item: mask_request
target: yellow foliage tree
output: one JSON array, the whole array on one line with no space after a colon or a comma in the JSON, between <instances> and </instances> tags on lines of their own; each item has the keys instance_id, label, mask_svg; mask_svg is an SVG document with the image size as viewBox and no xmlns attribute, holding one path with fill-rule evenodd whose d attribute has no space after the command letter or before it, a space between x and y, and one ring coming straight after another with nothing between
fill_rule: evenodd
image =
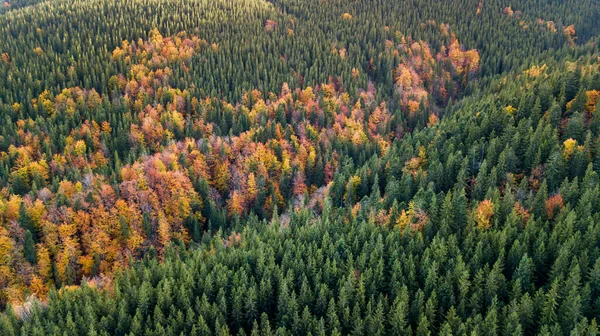
<instances>
[{"instance_id":1,"label":"yellow foliage tree","mask_svg":"<svg viewBox=\"0 0 600 336\"><path fill-rule=\"evenodd\" d=\"M234 216L235 215L240 215L243 213L244 209L244 198L242 194L238 191L236 189L232 194L228 202L228 208L230 215Z\"/></svg>"},{"instance_id":2,"label":"yellow foliage tree","mask_svg":"<svg viewBox=\"0 0 600 336\"><path fill-rule=\"evenodd\" d=\"M423 229L429 220L429 216L412 201L409 203L408 210L402 210L401 215L397 219L395 225L402 233L410 226L411 230L418 231L423 230Z\"/></svg>"},{"instance_id":3,"label":"yellow foliage tree","mask_svg":"<svg viewBox=\"0 0 600 336\"><path fill-rule=\"evenodd\" d=\"M517 109L514 107L510 105L509 104L506 108L506 110L507 114L511 115L515 115L513 114L515 113Z\"/></svg>"},{"instance_id":4,"label":"yellow foliage tree","mask_svg":"<svg viewBox=\"0 0 600 336\"><path fill-rule=\"evenodd\" d=\"M37 276L34 275L31 281L30 288L36 295L39 299L44 300L46 299L46 295L48 291L48 289L44 283L42 279Z\"/></svg>"},{"instance_id":5,"label":"yellow foliage tree","mask_svg":"<svg viewBox=\"0 0 600 336\"><path fill-rule=\"evenodd\" d=\"M597 102L600 98L600 91L596 90L586 91L586 98L585 111L589 113L593 113L595 111Z\"/></svg>"},{"instance_id":6,"label":"yellow foliage tree","mask_svg":"<svg viewBox=\"0 0 600 336\"><path fill-rule=\"evenodd\" d=\"M571 138L565 140L563 144L564 145L563 154L566 159L570 159L571 157L574 153L577 147L577 141Z\"/></svg>"},{"instance_id":7,"label":"yellow foliage tree","mask_svg":"<svg viewBox=\"0 0 600 336\"><path fill-rule=\"evenodd\" d=\"M9 238L7 230L0 226L0 266L9 265L12 259L11 255L11 251L13 247L13 241Z\"/></svg>"},{"instance_id":8,"label":"yellow foliage tree","mask_svg":"<svg viewBox=\"0 0 600 336\"><path fill-rule=\"evenodd\" d=\"M250 173L248 176L247 187L247 198L250 200L254 200L258 194L258 190L256 181L254 173Z\"/></svg>"},{"instance_id":9,"label":"yellow foliage tree","mask_svg":"<svg viewBox=\"0 0 600 336\"><path fill-rule=\"evenodd\" d=\"M474 211L474 217L477 224L480 229L489 229L491 226L491 219L494 214L494 203L490 200L485 200L480 203Z\"/></svg>"},{"instance_id":10,"label":"yellow foliage tree","mask_svg":"<svg viewBox=\"0 0 600 336\"><path fill-rule=\"evenodd\" d=\"M49 250L42 244L37 244L36 248L37 272L40 277L45 280L48 279L51 273L52 263L50 256Z\"/></svg>"},{"instance_id":11,"label":"yellow foliage tree","mask_svg":"<svg viewBox=\"0 0 600 336\"><path fill-rule=\"evenodd\" d=\"M164 214L165 213L160 212L158 216L158 234L160 243L164 249L169 243L171 239L170 228L170 226Z\"/></svg>"}]
</instances>

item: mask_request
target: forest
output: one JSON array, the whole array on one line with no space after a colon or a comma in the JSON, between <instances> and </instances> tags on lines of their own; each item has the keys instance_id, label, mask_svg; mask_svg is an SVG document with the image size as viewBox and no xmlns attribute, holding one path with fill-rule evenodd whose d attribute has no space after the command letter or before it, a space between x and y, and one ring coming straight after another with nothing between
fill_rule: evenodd
<instances>
[{"instance_id":1,"label":"forest","mask_svg":"<svg viewBox=\"0 0 600 336\"><path fill-rule=\"evenodd\" d=\"M7 0L0 8L0 264L0 335L594 335L600 334L600 19L599 0L457 0L453 1L411 0L344 1L330 0Z\"/></svg>"}]
</instances>

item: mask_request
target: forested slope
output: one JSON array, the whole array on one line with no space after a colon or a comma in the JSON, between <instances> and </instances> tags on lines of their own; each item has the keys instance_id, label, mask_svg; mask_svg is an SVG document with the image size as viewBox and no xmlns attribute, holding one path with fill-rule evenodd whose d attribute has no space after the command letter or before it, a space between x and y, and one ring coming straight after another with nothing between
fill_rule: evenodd
<instances>
[{"instance_id":1,"label":"forested slope","mask_svg":"<svg viewBox=\"0 0 600 336\"><path fill-rule=\"evenodd\" d=\"M588 100L600 86L597 58L583 57L572 63L560 60L494 81L491 87L450 108L440 124L416 131L393 144L386 153L368 160L361 167L346 159L329 190L329 197L320 205L311 203L263 222L254 215L234 223L232 233L201 238L202 247L187 251L165 250L162 264L150 257L113 281L96 280L90 284L110 289L101 292L88 287L51 293L47 307L30 310L21 334L84 334L89 332L115 334L282 334L465 334L596 334L600 306L600 228L598 224L598 173L594 167L599 127L598 106ZM10 314L2 319L4 330L18 332L19 325ZM563 113L564 94L572 84L578 93ZM541 113L542 104L548 105L547 113ZM412 172L414 160L421 165Z\"/></svg>"},{"instance_id":2,"label":"forested slope","mask_svg":"<svg viewBox=\"0 0 600 336\"><path fill-rule=\"evenodd\" d=\"M35 3L14 2L0 13L0 121L0 305L9 309L0 319L0 333L13 334L227 334L472 334L595 334L600 313L600 234L598 224L600 125L600 56L597 44L598 1L520 1L517 5L498 1L333 1L59 0Z\"/></svg>"}]
</instances>

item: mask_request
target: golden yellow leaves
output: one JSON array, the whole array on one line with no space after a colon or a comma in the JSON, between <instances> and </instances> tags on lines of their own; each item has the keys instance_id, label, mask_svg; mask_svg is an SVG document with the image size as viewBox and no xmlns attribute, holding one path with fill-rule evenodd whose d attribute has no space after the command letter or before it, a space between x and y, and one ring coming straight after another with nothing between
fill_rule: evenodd
<instances>
[{"instance_id":1,"label":"golden yellow leaves","mask_svg":"<svg viewBox=\"0 0 600 336\"><path fill-rule=\"evenodd\" d=\"M473 49L472 49L465 51L465 58L469 61L471 69L475 69L479 67L480 60L480 56L477 50Z\"/></svg>"},{"instance_id":2,"label":"golden yellow leaves","mask_svg":"<svg viewBox=\"0 0 600 336\"><path fill-rule=\"evenodd\" d=\"M478 227L483 230L488 230L491 226L491 219L495 212L493 202L490 200L485 200L480 202L473 212L474 219Z\"/></svg>"},{"instance_id":3,"label":"golden yellow leaves","mask_svg":"<svg viewBox=\"0 0 600 336\"><path fill-rule=\"evenodd\" d=\"M228 203L227 207L231 216L240 215L243 213L244 209L244 204L245 200L244 197L240 191L236 190L234 191L233 191L228 201Z\"/></svg>"},{"instance_id":4,"label":"golden yellow leaves","mask_svg":"<svg viewBox=\"0 0 600 336\"><path fill-rule=\"evenodd\" d=\"M391 116L388 111L385 103L381 103L371 114L368 121L368 129L371 137L377 137L382 135L386 132L384 128L388 121L390 120Z\"/></svg>"},{"instance_id":5,"label":"golden yellow leaves","mask_svg":"<svg viewBox=\"0 0 600 336\"><path fill-rule=\"evenodd\" d=\"M0 267L10 264L11 258L11 252L14 244L12 239L10 238L7 230L0 226ZM0 283L1 281L1 274L0 276Z\"/></svg>"},{"instance_id":6,"label":"golden yellow leaves","mask_svg":"<svg viewBox=\"0 0 600 336\"><path fill-rule=\"evenodd\" d=\"M229 166L229 162L225 160L224 162L216 163L213 169L213 177L211 185L221 192L225 192L227 190L228 182L230 178Z\"/></svg>"},{"instance_id":7,"label":"golden yellow leaves","mask_svg":"<svg viewBox=\"0 0 600 336\"><path fill-rule=\"evenodd\" d=\"M427 162L426 150L424 146L420 146L418 156L414 157L409 160L405 162L405 165L402 172L413 175L413 177L416 177L421 169L422 169L426 166Z\"/></svg>"},{"instance_id":8,"label":"golden yellow leaves","mask_svg":"<svg viewBox=\"0 0 600 336\"><path fill-rule=\"evenodd\" d=\"M110 134L112 131L112 127L111 127L109 122L105 121L103 121L101 125L101 127L102 133L106 134Z\"/></svg>"},{"instance_id":9,"label":"golden yellow leaves","mask_svg":"<svg viewBox=\"0 0 600 336\"><path fill-rule=\"evenodd\" d=\"M402 232L409 228L414 231L422 231L430 219L426 212L416 205L414 201L410 201L409 204L408 210L403 210L400 216L396 219L395 227L399 229Z\"/></svg>"},{"instance_id":10,"label":"golden yellow leaves","mask_svg":"<svg viewBox=\"0 0 600 336\"><path fill-rule=\"evenodd\" d=\"M78 258L78 262L81 266L81 269L83 273L83 274L87 275L91 274L94 262L94 260L93 256L89 255L83 255L85 256L81 256Z\"/></svg>"},{"instance_id":11,"label":"golden yellow leaves","mask_svg":"<svg viewBox=\"0 0 600 336\"><path fill-rule=\"evenodd\" d=\"M38 275L43 279L47 279L50 277L52 268L52 263L50 255L50 252L47 247L42 244L37 244L36 249L36 253L37 267Z\"/></svg>"},{"instance_id":12,"label":"golden yellow leaves","mask_svg":"<svg viewBox=\"0 0 600 336\"><path fill-rule=\"evenodd\" d=\"M12 105L13 112L15 113L15 114L20 112L21 108L21 104L20 104L16 102Z\"/></svg>"},{"instance_id":13,"label":"golden yellow leaves","mask_svg":"<svg viewBox=\"0 0 600 336\"><path fill-rule=\"evenodd\" d=\"M405 165L403 169L404 172L413 175L413 178L417 176L418 172L422 165L421 159L417 157L414 157L409 160L405 162Z\"/></svg>"},{"instance_id":14,"label":"golden yellow leaves","mask_svg":"<svg viewBox=\"0 0 600 336\"><path fill-rule=\"evenodd\" d=\"M331 84L323 84L321 87L321 89L325 98L331 98L333 97L335 93L335 89L333 85Z\"/></svg>"},{"instance_id":15,"label":"golden yellow leaves","mask_svg":"<svg viewBox=\"0 0 600 336\"><path fill-rule=\"evenodd\" d=\"M162 247L166 247L169 243L171 239L170 230L170 226L168 221L164 214L160 211L158 214L158 234L159 240L162 246Z\"/></svg>"},{"instance_id":16,"label":"golden yellow leaves","mask_svg":"<svg viewBox=\"0 0 600 336\"><path fill-rule=\"evenodd\" d=\"M585 111L588 113L592 113L595 111L597 102L600 98L600 91L595 90L591 90L586 92L586 96Z\"/></svg>"},{"instance_id":17,"label":"golden yellow leaves","mask_svg":"<svg viewBox=\"0 0 600 336\"><path fill-rule=\"evenodd\" d=\"M544 74L547 69L547 65L545 64L544 64L540 66L533 65L532 67L525 71L523 72L528 76L536 78L543 74Z\"/></svg>"},{"instance_id":18,"label":"golden yellow leaves","mask_svg":"<svg viewBox=\"0 0 600 336\"><path fill-rule=\"evenodd\" d=\"M36 100L36 98L32 99L32 103L35 109L37 109L39 105L40 103L48 113L51 114L55 111L54 107L54 103L50 93L48 90L44 90L38 97Z\"/></svg>"},{"instance_id":19,"label":"golden yellow leaves","mask_svg":"<svg viewBox=\"0 0 600 336\"><path fill-rule=\"evenodd\" d=\"M479 69L480 57L478 51L474 49L463 51L457 39L455 37L448 49L448 55L451 60L453 65L455 69L458 74L462 74L473 73Z\"/></svg>"},{"instance_id":20,"label":"golden yellow leaves","mask_svg":"<svg viewBox=\"0 0 600 336\"><path fill-rule=\"evenodd\" d=\"M254 173L250 173L248 176L247 187L246 192L249 200L253 200L257 197L258 193L258 189L256 179Z\"/></svg>"},{"instance_id":21,"label":"golden yellow leaves","mask_svg":"<svg viewBox=\"0 0 600 336\"><path fill-rule=\"evenodd\" d=\"M427 164L427 157L426 150L424 146L420 146L419 149L418 156L421 162L422 167L423 166Z\"/></svg>"},{"instance_id":22,"label":"golden yellow leaves","mask_svg":"<svg viewBox=\"0 0 600 336\"><path fill-rule=\"evenodd\" d=\"M85 141L81 140L79 140L75 143L74 148L74 153L79 156L81 156L85 155L87 148Z\"/></svg>"},{"instance_id":23,"label":"golden yellow leaves","mask_svg":"<svg viewBox=\"0 0 600 336\"><path fill-rule=\"evenodd\" d=\"M571 138L565 140L563 144L564 149L563 150L563 155L567 160L571 158L575 151L577 147L577 141Z\"/></svg>"},{"instance_id":24,"label":"golden yellow leaves","mask_svg":"<svg viewBox=\"0 0 600 336\"><path fill-rule=\"evenodd\" d=\"M33 148L31 146L17 147L11 145L9 148L9 156L10 156L16 159L13 170L10 175L10 179L14 181L18 179L28 185L33 181L37 181L38 183L43 182L49 178L49 166L46 160L42 159L35 161L32 157Z\"/></svg>"},{"instance_id":25,"label":"golden yellow leaves","mask_svg":"<svg viewBox=\"0 0 600 336\"><path fill-rule=\"evenodd\" d=\"M119 47L118 47L113 51L112 56L113 61L115 61L124 58L127 52Z\"/></svg>"},{"instance_id":26,"label":"golden yellow leaves","mask_svg":"<svg viewBox=\"0 0 600 336\"><path fill-rule=\"evenodd\" d=\"M80 252L79 245L79 241L76 235L77 229L75 223L71 224L63 224L58 226L58 234L62 247L56 258L56 264L59 277L64 281L67 279L67 269L72 261L79 256Z\"/></svg>"},{"instance_id":27,"label":"golden yellow leaves","mask_svg":"<svg viewBox=\"0 0 600 336\"><path fill-rule=\"evenodd\" d=\"M315 98L312 87L311 88L310 86L301 91L301 92L299 96L299 101L303 104L307 104L307 103Z\"/></svg>"},{"instance_id":28,"label":"golden yellow leaves","mask_svg":"<svg viewBox=\"0 0 600 336\"><path fill-rule=\"evenodd\" d=\"M403 88L408 88L412 86L412 75L409 68L402 64L400 64L397 69L396 71L397 75L396 80L396 85L402 85Z\"/></svg>"},{"instance_id":29,"label":"golden yellow leaves","mask_svg":"<svg viewBox=\"0 0 600 336\"><path fill-rule=\"evenodd\" d=\"M505 109L507 114L512 115L510 116L514 115L514 114L517 110L516 108L510 105L508 105Z\"/></svg>"},{"instance_id":30,"label":"golden yellow leaves","mask_svg":"<svg viewBox=\"0 0 600 336\"><path fill-rule=\"evenodd\" d=\"M189 61L195 53L199 51L201 47L209 47L208 42L195 36L188 37L187 32L181 32L172 37L163 37L157 29L153 29L149 33L147 42L139 39L136 44L136 48L132 48L129 41L126 40L122 42L120 47L115 48L112 53L112 57L113 61L124 60L126 64L130 63L131 59L135 57L136 61L135 65L152 68L159 68L156 72L158 77L162 77L162 72L167 72L168 68L163 68L170 63L178 61L184 61L183 70L189 69L185 63ZM214 51L218 51L218 44L214 43L211 47ZM147 70L144 72L149 74L151 78L151 71Z\"/></svg>"},{"instance_id":31,"label":"golden yellow leaves","mask_svg":"<svg viewBox=\"0 0 600 336\"><path fill-rule=\"evenodd\" d=\"M38 298L42 300L45 300L48 289L44 283L44 281L39 277L34 275L32 278L30 288L31 289L33 293L35 293Z\"/></svg>"},{"instance_id":32,"label":"golden yellow leaves","mask_svg":"<svg viewBox=\"0 0 600 336\"><path fill-rule=\"evenodd\" d=\"M163 39L163 37L157 28L155 28L149 32L149 40L154 44L159 45L162 43Z\"/></svg>"}]
</instances>

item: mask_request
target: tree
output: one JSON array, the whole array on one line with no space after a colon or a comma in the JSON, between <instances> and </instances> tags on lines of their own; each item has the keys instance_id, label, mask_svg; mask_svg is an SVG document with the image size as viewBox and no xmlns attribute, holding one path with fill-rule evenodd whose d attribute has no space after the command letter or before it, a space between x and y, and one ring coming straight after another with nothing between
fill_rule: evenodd
<instances>
[{"instance_id":1,"label":"tree","mask_svg":"<svg viewBox=\"0 0 600 336\"><path fill-rule=\"evenodd\" d=\"M408 314L409 306L407 288L403 286L402 292L396 298L393 304L389 320L391 331L394 335L401 335L412 334L411 329L408 318L409 318Z\"/></svg>"},{"instance_id":2,"label":"tree","mask_svg":"<svg viewBox=\"0 0 600 336\"><path fill-rule=\"evenodd\" d=\"M27 210L27 209L24 203L21 203L19 207L19 223L22 228L29 231L34 232L35 232L35 229L33 221Z\"/></svg>"},{"instance_id":3,"label":"tree","mask_svg":"<svg viewBox=\"0 0 600 336\"><path fill-rule=\"evenodd\" d=\"M495 212L493 202L490 200L485 200L480 203L474 211L474 218L477 224L480 229L489 229L491 226L491 219Z\"/></svg>"},{"instance_id":4,"label":"tree","mask_svg":"<svg viewBox=\"0 0 600 336\"><path fill-rule=\"evenodd\" d=\"M542 320L541 322L546 325L552 325L558 321L557 310L559 302L558 288L559 284L558 280L555 280L552 285L548 292L546 293L541 314Z\"/></svg>"},{"instance_id":5,"label":"tree","mask_svg":"<svg viewBox=\"0 0 600 336\"><path fill-rule=\"evenodd\" d=\"M24 249L25 258L32 264L36 264L36 258L35 243L33 237L33 236L30 230L27 230L25 234Z\"/></svg>"},{"instance_id":6,"label":"tree","mask_svg":"<svg viewBox=\"0 0 600 336\"><path fill-rule=\"evenodd\" d=\"M548 219L552 219L558 211L559 211L564 207L563 200L562 196L559 194L557 194L547 199L546 204L546 215Z\"/></svg>"}]
</instances>

